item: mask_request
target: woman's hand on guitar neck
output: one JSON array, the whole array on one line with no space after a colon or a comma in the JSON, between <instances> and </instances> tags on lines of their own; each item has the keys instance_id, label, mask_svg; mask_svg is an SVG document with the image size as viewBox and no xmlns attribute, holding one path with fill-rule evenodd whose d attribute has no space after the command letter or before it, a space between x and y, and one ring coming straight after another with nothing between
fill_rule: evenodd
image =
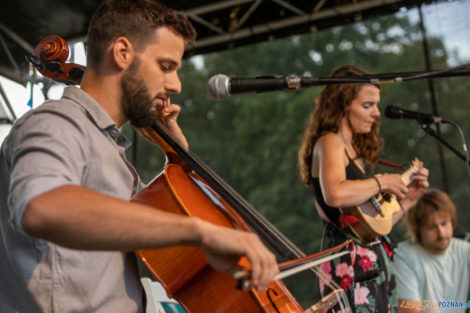
<instances>
[{"instance_id":1,"label":"woman's hand on guitar neck","mask_svg":"<svg viewBox=\"0 0 470 313\"><path fill-rule=\"evenodd\" d=\"M429 177L429 171L427 168L421 167L413 174L413 177L408 189L409 190L405 198L400 202L405 212L409 210L412 206L416 205L417 200L418 201L429 186L428 175Z\"/></svg>"},{"instance_id":2,"label":"woman's hand on guitar neck","mask_svg":"<svg viewBox=\"0 0 470 313\"><path fill-rule=\"evenodd\" d=\"M383 174L381 175L377 175L376 177L380 184L381 192L385 194L391 194L395 195L399 199L405 198L408 192L408 188L404 183L400 174Z\"/></svg>"},{"instance_id":3,"label":"woman's hand on guitar neck","mask_svg":"<svg viewBox=\"0 0 470 313\"><path fill-rule=\"evenodd\" d=\"M402 200L401 203L405 210L406 211L414 205L419 199L429 186L428 178L429 174L429 170L421 166L413 175L412 181L408 187L404 184L401 174L384 174L375 176L379 182L381 187L381 191L386 194L392 194L396 195L398 199Z\"/></svg>"}]
</instances>

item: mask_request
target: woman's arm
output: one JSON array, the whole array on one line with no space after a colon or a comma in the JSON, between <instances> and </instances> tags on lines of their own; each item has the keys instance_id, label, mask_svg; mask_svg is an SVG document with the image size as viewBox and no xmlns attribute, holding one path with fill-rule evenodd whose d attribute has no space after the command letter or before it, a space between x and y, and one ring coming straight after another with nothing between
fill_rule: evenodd
<instances>
[{"instance_id":1,"label":"woman's arm","mask_svg":"<svg viewBox=\"0 0 470 313\"><path fill-rule=\"evenodd\" d=\"M393 194L400 198L404 198L408 190L404 184L399 174L384 174L376 177L379 183L374 178L370 178L359 180L346 180L346 172L347 158L345 154L345 148L343 140L338 134L328 133L320 138L315 145L312 175L318 174L325 202L332 207L349 207L359 205L369 199L380 191Z\"/></svg>"}]
</instances>

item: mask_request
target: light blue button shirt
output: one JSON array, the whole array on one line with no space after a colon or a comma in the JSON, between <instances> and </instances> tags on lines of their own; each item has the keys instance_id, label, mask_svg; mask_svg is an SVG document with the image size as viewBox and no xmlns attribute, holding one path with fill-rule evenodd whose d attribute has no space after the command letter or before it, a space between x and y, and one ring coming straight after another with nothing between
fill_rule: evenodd
<instances>
[{"instance_id":1,"label":"light blue button shirt","mask_svg":"<svg viewBox=\"0 0 470 313\"><path fill-rule=\"evenodd\" d=\"M22 229L22 215L27 204L37 196L64 185L79 185L128 201L142 186L134 167L125 159L125 149L131 144L119 131L111 118L94 99L81 89L72 86L65 89L62 99L49 101L37 108L28 112L16 122L3 144L0 153L0 275L0 294L1 312L35 312L33 297L44 312L142 312L142 291L134 255L120 252L83 251L68 249L46 241L30 237Z\"/></svg>"}]
</instances>

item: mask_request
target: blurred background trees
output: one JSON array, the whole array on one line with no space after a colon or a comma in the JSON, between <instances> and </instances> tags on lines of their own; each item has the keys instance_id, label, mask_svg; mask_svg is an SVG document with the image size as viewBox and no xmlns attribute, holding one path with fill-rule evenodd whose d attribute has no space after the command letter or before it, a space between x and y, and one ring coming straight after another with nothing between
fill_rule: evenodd
<instances>
[{"instance_id":1,"label":"blurred background trees","mask_svg":"<svg viewBox=\"0 0 470 313\"><path fill-rule=\"evenodd\" d=\"M375 73L425 71L422 36L418 21L405 14L396 14L353 24L291 37L206 55L185 60L180 73L184 93L172 97L172 102L182 104L182 111L179 120L190 143L190 149L212 168L306 253L320 251L323 225L315 210L312 190L300 182L297 165L297 153L309 115L314 106L314 100L322 86L293 91L282 91L259 94L252 93L232 96L224 100L211 99L206 92L207 81L213 75L220 73L233 77L248 77L292 74L306 76L325 77L340 66L350 63L359 65ZM458 234L462 235L467 229L470 217L466 210L470 187L466 174L465 163L423 131L417 122L410 120L389 120L383 116L381 134L385 140L385 148L382 158L397 163L407 163L415 156L419 157L431 171L430 180L432 186L449 192L459 208ZM439 114L453 120L463 128L464 135L470 133L466 122L469 118L470 81L468 77L433 79ZM382 111L388 105L396 105L406 109L431 113L431 95L427 79L397 84L384 84L381 106ZM146 183L163 167L164 157L159 150L137 137L137 157L133 160ZM297 291L296 295L306 306L319 300L316 280L310 272L286 281L289 287ZM451 67L450 60L460 57L455 52L446 50L442 38L432 36L427 38L432 69L443 69ZM442 136L456 147L462 149L461 137L455 128L449 125L441 125ZM400 241L405 237L398 227L392 234ZM394 172L394 169L378 166L376 172ZM439 148L443 152L444 170L439 158ZM130 128L124 131L132 136Z\"/></svg>"},{"instance_id":2,"label":"blurred background trees","mask_svg":"<svg viewBox=\"0 0 470 313\"><path fill-rule=\"evenodd\" d=\"M334 70L348 63L357 64L375 73L427 71L427 49L431 70L444 69L470 62L470 20L468 16L470 0L452 0L429 3L413 9L402 9L397 13L363 21L360 14L355 15L355 23L323 30L311 29L309 33L185 59L179 74L183 85L183 94L172 96L172 102L183 106L179 121L190 143L190 149L211 167L300 248L309 254L320 250L323 226L314 207L313 191L300 182L297 165L297 153L307 121L321 86L294 91L280 91L261 94L250 93L232 96L225 100L215 100L206 93L207 80L215 74L222 73L232 77L248 77L292 74L302 76L327 77ZM452 152L423 131L415 120L389 120L383 116L381 134L386 140L382 158L397 163L407 163L417 155L429 169L431 186L449 192L458 209L457 236L464 236L468 230L470 215L466 210L470 187L464 162ZM433 100L438 114L454 121L461 127L465 135L469 134L469 119L470 79L465 77L413 81L396 84L384 84L381 105L382 112L387 105L394 105L410 110L433 113ZM126 125L122 130L135 142L127 155L139 172L144 182L149 182L163 167L165 159L159 148L151 145ZM34 107L43 102L41 89L48 98L60 98L64 85L44 82L19 86L20 91L1 76L0 83L5 85L18 116L30 109L27 103ZM306 308L319 299L315 275L303 273L285 281L296 296ZM440 126L442 137L459 150L463 148L462 138L454 126L447 124ZM76 42L69 61L84 64L84 43ZM6 135L12 124L2 124L4 102L0 96L0 142ZM398 227L393 230L393 236L399 241L405 238L403 230ZM81 15L75 12L72 26L79 26ZM376 172L396 172L390 168L378 166ZM164 1L170 6L179 5L178 1ZM48 21L40 25L42 30L49 25ZM12 2L12 7L23 4ZM401 5L392 1L389 5ZM348 23L339 17L340 23ZM258 18L255 12L251 18Z\"/></svg>"}]
</instances>

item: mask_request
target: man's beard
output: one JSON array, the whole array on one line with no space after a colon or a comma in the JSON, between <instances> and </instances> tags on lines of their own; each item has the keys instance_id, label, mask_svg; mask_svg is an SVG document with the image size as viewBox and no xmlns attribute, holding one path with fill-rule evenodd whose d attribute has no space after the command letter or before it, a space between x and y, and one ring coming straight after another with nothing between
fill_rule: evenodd
<instances>
[{"instance_id":1,"label":"man's beard","mask_svg":"<svg viewBox=\"0 0 470 313\"><path fill-rule=\"evenodd\" d=\"M140 64L140 60L136 57L130 66L123 75L121 79L121 84L122 94L121 103L122 109L131 124L135 127L149 127L156 123L158 114L156 110L152 111L153 102L154 98L150 94L143 80L136 77L137 70Z\"/></svg>"},{"instance_id":2,"label":"man's beard","mask_svg":"<svg viewBox=\"0 0 470 313\"><path fill-rule=\"evenodd\" d=\"M437 247L442 248L442 245L446 245L444 249L445 251L450 243L451 237L445 236L439 236L437 239L436 243Z\"/></svg>"}]
</instances>

